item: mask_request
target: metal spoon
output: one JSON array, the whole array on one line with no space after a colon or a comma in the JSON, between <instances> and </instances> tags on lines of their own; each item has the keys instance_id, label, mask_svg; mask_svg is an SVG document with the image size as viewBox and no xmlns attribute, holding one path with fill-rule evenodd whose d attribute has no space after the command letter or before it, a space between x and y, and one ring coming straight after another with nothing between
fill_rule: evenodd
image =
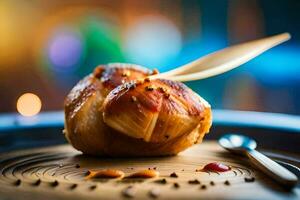
<instances>
[{"instance_id":1,"label":"metal spoon","mask_svg":"<svg viewBox=\"0 0 300 200\"><path fill-rule=\"evenodd\" d=\"M288 170L269 158L261 153L255 150L256 146L257 146L256 141L246 136L233 134L228 134L223 136L219 140L219 144L224 148L231 152L242 155L247 156L255 166L266 174L273 179L284 186L291 188L297 185L298 180L297 176Z\"/></svg>"}]
</instances>

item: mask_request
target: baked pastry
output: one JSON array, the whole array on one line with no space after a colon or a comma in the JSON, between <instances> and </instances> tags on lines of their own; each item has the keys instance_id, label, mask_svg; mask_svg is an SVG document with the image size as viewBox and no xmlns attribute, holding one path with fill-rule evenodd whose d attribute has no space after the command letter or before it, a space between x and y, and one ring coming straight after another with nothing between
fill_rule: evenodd
<instances>
[{"instance_id":1,"label":"baked pastry","mask_svg":"<svg viewBox=\"0 0 300 200\"><path fill-rule=\"evenodd\" d=\"M194 144L201 142L204 136L209 130L212 118L210 105L197 94L182 83L164 79L151 79L147 77L156 73L136 65L115 63L111 64L98 66L93 73L89 75L79 82L71 91L66 98L65 103L65 135L68 141L77 149L87 154L98 155L121 156L151 156L174 155Z\"/></svg>"}]
</instances>

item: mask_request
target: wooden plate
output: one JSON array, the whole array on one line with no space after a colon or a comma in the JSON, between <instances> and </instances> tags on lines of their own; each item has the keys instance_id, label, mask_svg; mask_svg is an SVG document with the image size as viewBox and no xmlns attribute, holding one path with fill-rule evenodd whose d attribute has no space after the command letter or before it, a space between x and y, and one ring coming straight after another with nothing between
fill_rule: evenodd
<instances>
[{"instance_id":1,"label":"wooden plate","mask_svg":"<svg viewBox=\"0 0 300 200\"><path fill-rule=\"evenodd\" d=\"M133 186L134 190L132 195L134 198L141 199L154 198L149 194L154 190L158 193L156 198L163 199L258 199L299 199L300 189L297 188L292 191L288 191L279 186L263 174L251 167L248 160L241 157L231 155L219 147L216 142L204 142L203 144L195 146L182 153L177 156L169 157L143 158L125 158L121 159L99 158L85 156L76 151L68 145L63 145L24 151L18 151L7 154L1 155L0 170L1 168L0 187L1 197L14 197L14 199L44 199L46 194L48 198L77 199L111 199L126 198L122 192L129 186ZM142 179L98 179L86 180L85 177L88 170L95 169L115 169L122 170L127 175L149 168L155 168L160 174L158 178ZM231 171L219 173L196 171L211 162L220 162L231 167ZM244 178L255 178L254 182L246 182ZM174 171L178 176L178 178L169 177ZM188 183L196 179L201 183ZM179 184L179 189L174 186L175 182ZM166 180L165 184L162 179Z\"/></svg>"}]
</instances>

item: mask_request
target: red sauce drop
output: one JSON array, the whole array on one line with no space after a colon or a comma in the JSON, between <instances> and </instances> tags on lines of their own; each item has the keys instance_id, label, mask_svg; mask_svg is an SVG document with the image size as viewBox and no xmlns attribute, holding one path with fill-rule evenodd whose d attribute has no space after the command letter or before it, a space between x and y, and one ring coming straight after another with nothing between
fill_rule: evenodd
<instances>
[{"instance_id":1,"label":"red sauce drop","mask_svg":"<svg viewBox=\"0 0 300 200\"><path fill-rule=\"evenodd\" d=\"M210 163L206 165L205 165L203 169L207 171L223 172L225 172L230 170L232 169L228 166L221 163L213 162L214 163Z\"/></svg>"}]
</instances>

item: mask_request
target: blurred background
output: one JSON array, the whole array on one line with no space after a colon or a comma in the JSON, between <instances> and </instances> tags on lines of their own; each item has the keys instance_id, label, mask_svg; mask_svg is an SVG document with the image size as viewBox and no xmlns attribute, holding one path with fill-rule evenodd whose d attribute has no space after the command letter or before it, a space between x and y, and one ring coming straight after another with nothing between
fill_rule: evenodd
<instances>
[{"instance_id":1,"label":"blurred background","mask_svg":"<svg viewBox=\"0 0 300 200\"><path fill-rule=\"evenodd\" d=\"M206 54L233 44L289 31L293 37L290 41L267 52L243 66L228 73L204 80L187 83L190 87L210 102L213 108L262 111L296 114L300 113L300 0L242 0L204 0L200 1L192 0L149 0L145 1L135 0L92 0L88 1L78 0L67 1L9 0L0 0L0 113L18 112L25 116L34 115L41 111L58 110L63 109L63 99L76 82L89 73L99 64L111 62L129 62L165 71L186 63Z\"/></svg>"}]
</instances>

